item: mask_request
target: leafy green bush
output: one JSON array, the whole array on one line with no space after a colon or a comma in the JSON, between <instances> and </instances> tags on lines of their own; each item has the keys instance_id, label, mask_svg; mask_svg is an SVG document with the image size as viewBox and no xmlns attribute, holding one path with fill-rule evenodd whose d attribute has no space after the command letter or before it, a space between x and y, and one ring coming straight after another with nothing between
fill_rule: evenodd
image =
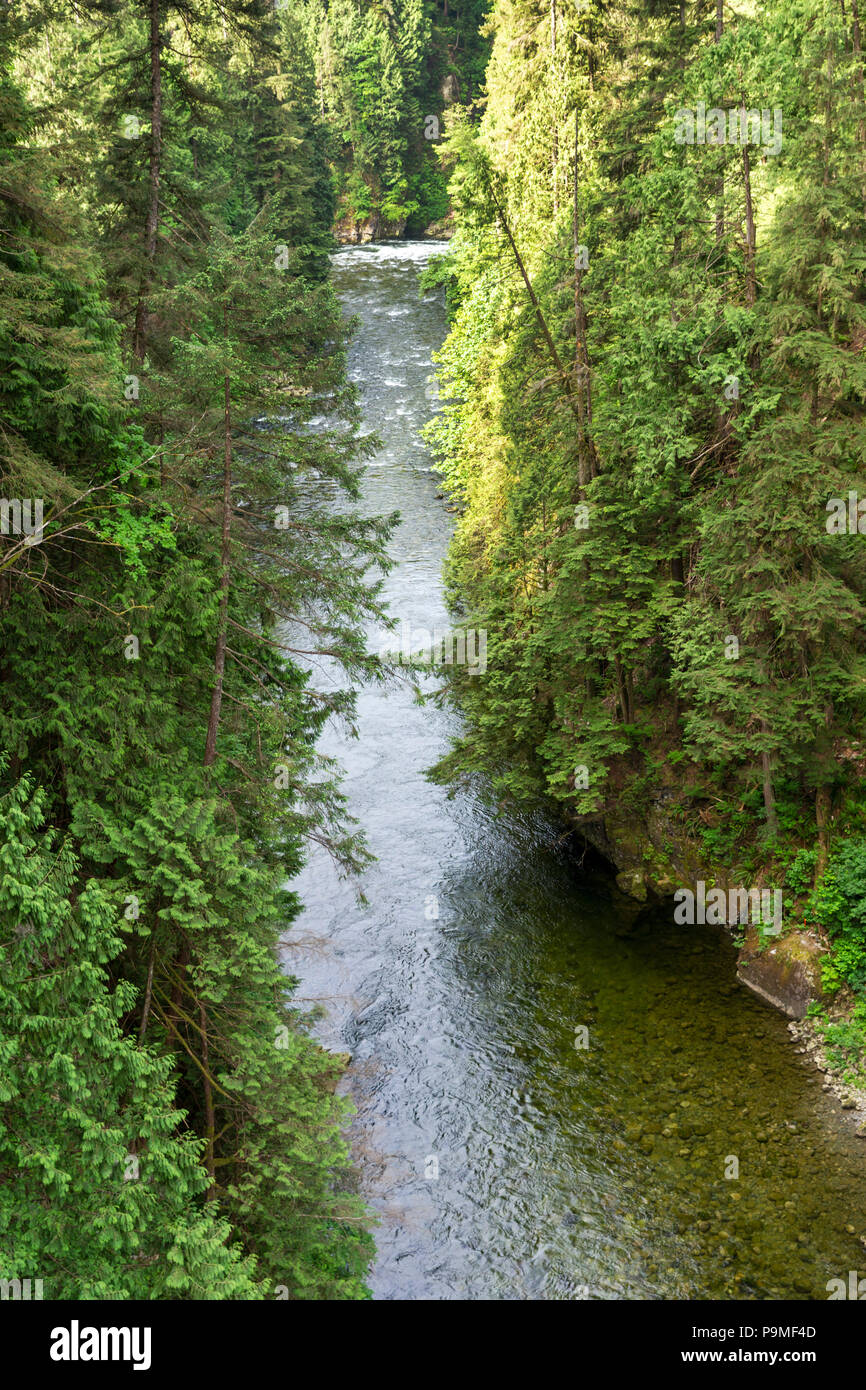
<instances>
[{"instance_id":1,"label":"leafy green bush","mask_svg":"<svg viewBox=\"0 0 866 1390\"><path fill-rule=\"evenodd\" d=\"M805 916L823 926L832 939L833 956L823 964L824 986L831 991L838 989L844 981L858 989L866 988L866 836L844 840L832 856L827 870L809 898Z\"/></svg>"},{"instance_id":2,"label":"leafy green bush","mask_svg":"<svg viewBox=\"0 0 866 1390\"><path fill-rule=\"evenodd\" d=\"M812 885L817 859L817 851L803 848L798 851L793 860L786 870L785 881L785 886L787 890L795 895L799 895Z\"/></svg>"},{"instance_id":3,"label":"leafy green bush","mask_svg":"<svg viewBox=\"0 0 866 1390\"><path fill-rule=\"evenodd\" d=\"M866 1057L866 999L859 999L849 1019L835 1022L825 1021L821 1028L827 1059L831 1066L840 1070L845 1081L854 1084L863 1083L863 1062Z\"/></svg>"},{"instance_id":4,"label":"leafy green bush","mask_svg":"<svg viewBox=\"0 0 866 1390\"><path fill-rule=\"evenodd\" d=\"M439 221L447 216L450 204L446 178L443 172L435 165L425 159L419 171L410 175L409 186L415 208L407 222L407 235L421 234L431 223Z\"/></svg>"}]
</instances>

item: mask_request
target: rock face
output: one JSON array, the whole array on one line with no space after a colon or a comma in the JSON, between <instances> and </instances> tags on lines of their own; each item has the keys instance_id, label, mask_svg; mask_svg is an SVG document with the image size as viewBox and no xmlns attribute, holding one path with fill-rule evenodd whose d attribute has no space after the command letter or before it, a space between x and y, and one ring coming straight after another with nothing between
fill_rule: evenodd
<instances>
[{"instance_id":1,"label":"rock face","mask_svg":"<svg viewBox=\"0 0 866 1390\"><path fill-rule=\"evenodd\" d=\"M455 74L450 73L445 76L441 86L441 92L443 100L446 104L453 104L459 100L459 85Z\"/></svg>"},{"instance_id":2,"label":"rock face","mask_svg":"<svg viewBox=\"0 0 866 1390\"><path fill-rule=\"evenodd\" d=\"M699 880L727 891L741 887L744 879L736 868L706 863L700 846L684 834L682 825L669 814L676 798L663 791L649 811L641 816L609 815L599 822L582 822L574 828L615 869L617 887L636 902L647 906L668 901L679 887L695 891ZM822 998L820 961L825 949L811 932L788 931L762 950L756 929L748 926L738 960L738 978L742 984L791 1018L803 1018L810 1002Z\"/></svg>"},{"instance_id":3,"label":"rock face","mask_svg":"<svg viewBox=\"0 0 866 1390\"><path fill-rule=\"evenodd\" d=\"M608 815L603 821L579 824L576 829L617 871L617 884L625 893L641 902L666 899L680 886L692 887L698 879L711 876L702 861L700 849L683 835L682 828L669 814L675 799L671 794L663 792L645 817ZM725 887L718 875L715 881Z\"/></svg>"},{"instance_id":4,"label":"rock face","mask_svg":"<svg viewBox=\"0 0 866 1390\"><path fill-rule=\"evenodd\" d=\"M821 975L820 962L823 952L818 942L809 933L789 932L774 945L759 953L757 934L750 930L745 946L741 949L738 962L738 977L743 984L792 1019L803 1019L810 1003L821 996Z\"/></svg>"},{"instance_id":5,"label":"rock face","mask_svg":"<svg viewBox=\"0 0 866 1390\"><path fill-rule=\"evenodd\" d=\"M349 216L344 216L337 221L334 227L334 237L342 245L363 244L375 241L398 238L402 235L405 228L405 219L397 222L388 222L377 213L363 221L359 221Z\"/></svg>"},{"instance_id":6,"label":"rock face","mask_svg":"<svg viewBox=\"0 0 866 1390\"><path fill-rule=\"evenodd\" d=\"M448 240L454 235L455 227L455 218L452 210L445 217L428 225L424 230L423 237L440 240Z\"/></svg>"},{"instance_id":7,"label":"rock face","mask_svg":"<svg viewBox=\"0 0 866 1390\"><path fill-rule=\"evenodd\" d=\"M325 1054L334 1062L339 1064L339 1070L335 1070L328 1078L322 1081L323 1089L333 1094L352 1061L352 1055L349 1051L341 1052L332 1052L327 1049L322 1049Z\"/></svg>"},{"instance_id":8,"label":"rock face","mask_svg":"<svg viewBox=\"0 0 866 1390\"><path fill-rule=\"evenodd\" d=\"M406 224L404 220L396 222L386 222L378 213L363 221L358 221L348 216L341 217L334 225L333 232L336 241L342 245L357 245L397 239L404 234ZM421 237L440 240L449 240L454 233L454 214L450 211L445 217L425 228Z\"/></svg>"}]
</instances>

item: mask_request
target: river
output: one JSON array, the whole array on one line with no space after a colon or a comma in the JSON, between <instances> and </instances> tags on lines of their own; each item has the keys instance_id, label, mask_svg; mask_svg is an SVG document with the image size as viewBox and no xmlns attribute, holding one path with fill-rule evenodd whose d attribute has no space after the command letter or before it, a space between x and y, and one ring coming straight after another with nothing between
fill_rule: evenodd
<instances>
[{"instance_id":1,"label":"river","mask_svg":"<svg viewBox=\"0 0 866 1390\"><path fill-rule=\"evenodd\" d=\"M359 740L329 729L321 746L344 765L351 810L364 826L377 861L364 877L365 905L317 851L294 885L306 905L285 963L302 980L298 997L326 1006L319 1033L325 1045L354 1055L346 1083L357 1108L351 1132L363 1191L379 1218L373 1296L384 1299L827 1298L827 1280L866 1272L866 1144L844 1125L835 1101L790 1043L785 1021L735 982L735 949L723 930L675 926L665 910L644 914L632 930L607 876L582 866L544 809L495 813L472 789L450 797L423 774L448 748L455 715L414 701L408 690L364 689L359 696ZM394 620L429 630L447 627L440 573L452 525L419 430L435 407L427 377L446 328L441 291L419 300L418 269L443 246L420 241L344 249L333 257L334 283L347 311L360 317L349 369L361 388L366 422L384 440L366 475L363 508L371 513L401 512L386 591Z\"/></svg>"}]
</instances>

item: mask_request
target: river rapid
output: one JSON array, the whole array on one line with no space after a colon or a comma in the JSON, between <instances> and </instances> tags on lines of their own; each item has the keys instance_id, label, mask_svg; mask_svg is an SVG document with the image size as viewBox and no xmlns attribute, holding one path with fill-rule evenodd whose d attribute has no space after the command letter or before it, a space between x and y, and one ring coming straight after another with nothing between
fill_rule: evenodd
<instances>
[{"instance_id":1,"label":"river rapid","mask_svg":"<svg viewBox=\"0 0 866 1390\"><path fill-rule=\"evenodd\" d=\"M841 1123L838 1105L791 1044L785 1020L736 984L734 947L722 929L673 925L670 911L647 912L634 926L606 875L582 865L544 809L494 813L472 789L450 797L423 774L448 748L457 718L398 689L360 691L358 740L329 728L321 745L346 768L345 791L378 859L362 880L366 906L317 850L294 885L305 905L285 967L300 978L299 999L323 1003L322 1042L354 1056L346 1083L358 1110L350 1130L363 1192L379 1218L372 1288L378 1299L827 1299L827 1280L866 1273L866 1144ZM366 423L384 442L367 470L362 508L372 514L401 511L386 594L394 620L429 630L448 627L440 574L452 524L419 431L434 409L431 357L447 331L440 291L419 299L418 272L444 245L410 242L348 248L333 255L334 283L346 310L360 319L349 368L361 390Z\"/></svg>"}]
</instances>

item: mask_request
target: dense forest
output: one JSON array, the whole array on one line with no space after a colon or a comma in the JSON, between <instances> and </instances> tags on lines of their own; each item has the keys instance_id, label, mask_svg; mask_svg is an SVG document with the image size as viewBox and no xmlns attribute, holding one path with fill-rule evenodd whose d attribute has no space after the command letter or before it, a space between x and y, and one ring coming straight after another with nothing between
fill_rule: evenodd
<instances>
[{"instance_id":1,"label":"dense forest","mask_svg":"<svg viewBox=\"0 0 866 1390\"><path fill-rule=\"evenodd\" d=\"M447 285L453 325L439 363L446 408L429 433L461 516L448 567L452 592L488 636L488 675L482 683L455 672L467 733L437 772L446 782L486 771L503 798L553 797L578 828L607 824L614 853L654 816L664 834L627 855L623 886L673 893L688 856L706 883L761 883L784 891L784 924L820 937L824 990L845 992L850 1019L830 1033L852 1061L866 1041L866 742L866 506L866 263L862 241L866 160L863 51L858 7L823 3L571 5L497 3L492 13L493 46L482 118L452 120L445 145L458 228L451 252L427 277Z\"/></svg>"},{"instance_id":2,"label":"dense forest","mask_svg":"<svg viewBox=\"0 0 866 1390\"><path fill-rule=\"evenodd\" d=\"M352 695L317 691L298 652L333 653L351 679L376 673L361 634L361 619L378 611L375 567L384 565L389 519L360 519L351 509L366 451L344 365L346 328L326 278L335 202L303 16L252 0L231 5L96 2L67 17L30 5L4 7L2 112L2 464L4 497L45 499L38 530L4 525L2 572L2 1090L0 1243L8 1276L40 1270L53 1297L260 1298L361 1298L372 1242L347 1176L342 1103L331 1094L341 1064L313 1043L276 955L299 904L287 888L309 838L325 844L349 870L365 857L329 765L315 754L316 731L332 713L352 721ZM326 476L347 501L343 515L295 505L306 475ZM307 428L317 414L332 422L324 431Z\"/></svg>"},{"instance_id":3,"label":"dense forest","mask_svg":"<svg viewBox=\"0 0 866 1390\"><path fill-rule=\"evenodd\" d=\"M329 254L339 241L452 235L424 277L426 294L444 287L450 330L437 362L441 408L426 432L458 519L446 569L450 602L488 641L485 678L457 665L443 695L462 710L463 734L430 775L451 788L483 778L495 803L551 801L572 829L604 832L614 864L628 827L663 818L671 843L643 843L621 886L662 898L684 880L678 844L709 882L782 886L786 929L821 940L826 1037L854 1076L866 1041L866 283L866 70L858 2L664 0L74 0L69 12L40 0L9 0L0 13L0 1090L0 1272L10 1279L40 1272L52 1298L366 1300L374 1240L345 1137L348 1104L334 1092L345 1061L321 1047L280 956L302 904L292 886L312 844L326 849L345 876L363 871L371 853L318 736L331 720L355 729L357 687L389 679L388 664L368 649L367 628L389 621L381 596L397 514L368 516L358 505L365 462L376 451L345 364L352 330L329 281ZM316 684L320 658L340 668L341 688Z\"/></svg>"}]
</instances>

